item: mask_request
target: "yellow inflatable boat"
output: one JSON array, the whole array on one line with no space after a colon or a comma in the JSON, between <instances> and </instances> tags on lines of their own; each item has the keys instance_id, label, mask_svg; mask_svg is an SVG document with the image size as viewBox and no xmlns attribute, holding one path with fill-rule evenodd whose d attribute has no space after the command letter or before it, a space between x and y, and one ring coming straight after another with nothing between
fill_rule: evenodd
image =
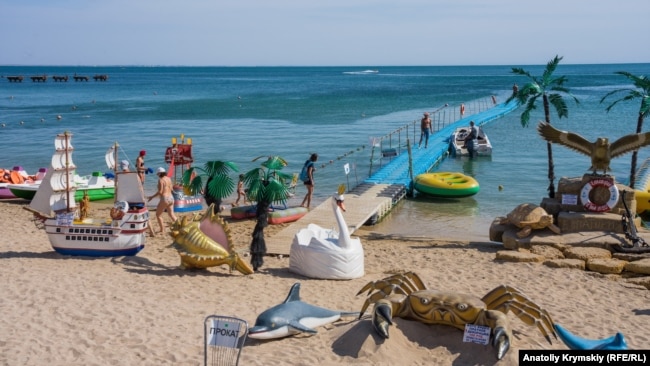
<instances>
[{"instance_id":1,"label":"yellow inflatable boat","mask_svg":"<svg viewBox=\"0 0 650 366\"><path fill-rule=\"evenodd\" d=\"M414 187L418 192L437 197L457 198L471 196L479 192L480 187L478 182L472 177L456 172L436 172L432 173L425 173L417 175L414 180Z\"/></svg>"}]
</instances>

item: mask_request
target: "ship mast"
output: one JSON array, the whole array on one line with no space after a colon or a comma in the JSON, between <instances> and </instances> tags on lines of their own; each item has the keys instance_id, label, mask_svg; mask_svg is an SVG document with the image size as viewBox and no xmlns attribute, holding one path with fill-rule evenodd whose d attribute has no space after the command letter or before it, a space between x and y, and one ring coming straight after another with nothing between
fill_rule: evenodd
<instances>
[{"instance_id":1,"label":"ship mast","mask_svg":"<svg viewBox=\"0 0 650 366\"><path fill-rule=\"evenodd\" d=\"M70 175L69 142L70 136L67 130L64 132L65 142L65 152L66 180L65 178L66 186L66 212L71 212L70 197ZM74 194L72 197L74 198Z\"/></svg>"},{"instance_id":2,"label":"ship mast","mask_svg":"<svg viewBox=\"0 0 650 366\"><path fill-rule=\"evenodd\" d=\"M117 141L114 143L113 156L114 163L113 166L113 170L115 178L115 190L114 197L117 198L118 196L118 188L119 190L118 181L118 168L117 168L119 152L118 151L119 145Z\"/></svg>"}]
</instances>

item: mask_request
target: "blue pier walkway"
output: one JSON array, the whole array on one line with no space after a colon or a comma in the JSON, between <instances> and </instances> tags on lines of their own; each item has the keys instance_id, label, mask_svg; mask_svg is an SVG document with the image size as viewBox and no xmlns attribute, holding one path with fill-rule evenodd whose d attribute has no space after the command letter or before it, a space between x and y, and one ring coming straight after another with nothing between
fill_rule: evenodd
<instances>
[{"instance_id":1,"label":"blue pier walkway","mask_svg":"<svg viewBox=\"0 0 650 366\"><path fill-rule=\"evenodd\" d=\"M351 234L365 224L375 222L385 216L399 200L403 198L411 182L409 171L408 153L404 152L394 158L369 178L345 194L346 209L345 220ZM499 104L485 111L470 115L446 126L433 133L430 137L428 148L416 149L412 151L414 172L413 176L425 172L445 156L449 147L449 138L457 126L467 126L472 119L480 126L503 116L516 108L516 103ZM291 244L300 229L306 227L308 223L313 223L325 228L335 228L338 224L332 211L331 197L313 209L300 219L290 224L266 240L267 254L272 255L289 256Z\"/></svg>"},{"instance_id":2,"label":"blue pier walkway","mask_svg":"<svg viewBox=\"0 0 650 366\"><path fill-rule=\"evenodd\" d=\"M477 126L482 126L511 112L517 108L517 103L513 101L507 104L502 103L482 112L468 116L448 125L441 129L432 133L429 139L428 149L423 147L418 149L416 143L412 143L412 155L413 177L426 172L443 158L449 149L449 139L451 135L457 127L468 126L469 122L473 120ZM364 180L364 183L371 184L387 184L391 185L396 184L410 187L412 180L409 171L409 157L408 153L402 153L378 170L368 178Z\"/></svg>"}]
</instances>

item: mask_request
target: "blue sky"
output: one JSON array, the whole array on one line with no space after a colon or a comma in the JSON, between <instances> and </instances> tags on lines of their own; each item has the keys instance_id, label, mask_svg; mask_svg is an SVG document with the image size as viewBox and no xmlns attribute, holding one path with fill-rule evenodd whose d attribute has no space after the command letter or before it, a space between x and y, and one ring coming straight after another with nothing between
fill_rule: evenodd
<instances>
[{"instance_id":1,"label":"blue sky","mask_svg":"<svg viewBox=\"0 0 650 366\"><path fill-rule=\"evenodd\" d=\"M182 0L0 0L0 65L166 65L215 66L267 66L356 65L363 66L412 65L517 65L544 64L556 55L564 56L564 64L650 62L649 32L650 0L549 0L541 1L519 0Z\"/></svg>"}]
</instances>

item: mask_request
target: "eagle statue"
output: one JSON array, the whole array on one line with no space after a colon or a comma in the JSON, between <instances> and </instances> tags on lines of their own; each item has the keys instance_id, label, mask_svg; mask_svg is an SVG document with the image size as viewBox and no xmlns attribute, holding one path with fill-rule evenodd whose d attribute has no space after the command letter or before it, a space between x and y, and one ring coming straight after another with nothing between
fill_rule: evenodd
<instances>
[{"instance_id":1,"label":"eagle statue","mask_svg":"<svg viewBox=\"0 0 650 366\"><path fill-rule=\"evenodd\" d=\"M650 132L643 133L631 134L622 137L610 144L608 138L598 137L595 142L591 142L576 133L558 130L546 122L540 122L537 129L542 138L551 143L557 143L576 151L591 157L591 169L595 175L597 171L603 171L604 175L610 169L610 160L614 158L648 145L650 145Z\"/></svg>"}]
</instances>

